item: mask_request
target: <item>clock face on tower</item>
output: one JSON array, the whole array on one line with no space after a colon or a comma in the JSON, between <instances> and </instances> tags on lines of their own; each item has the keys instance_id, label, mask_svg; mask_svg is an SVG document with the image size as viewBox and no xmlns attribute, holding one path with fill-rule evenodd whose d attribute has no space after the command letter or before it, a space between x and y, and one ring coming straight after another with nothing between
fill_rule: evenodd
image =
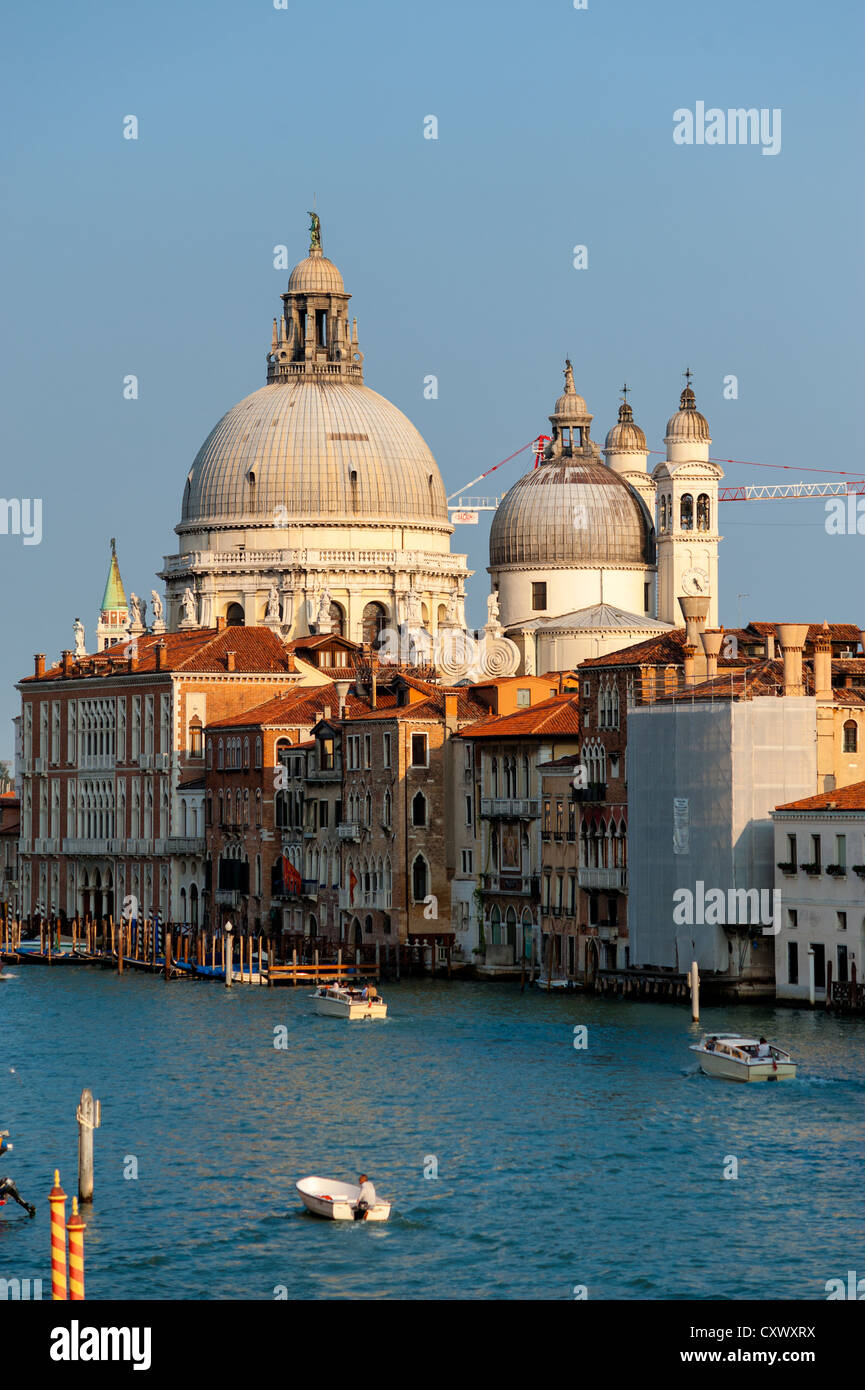
<instances>
[{"instance_id":1,"label":"clock face on tower","mask_svg":"<svg viewBox=\"0 0 865 1390\"><path fill-rule=\"evenodd\" d=\"M684 593L690 596L706 596L710 593L709 575L704 569L694 567L684 572L681 580Z\"/></svg>"}]
</instances>

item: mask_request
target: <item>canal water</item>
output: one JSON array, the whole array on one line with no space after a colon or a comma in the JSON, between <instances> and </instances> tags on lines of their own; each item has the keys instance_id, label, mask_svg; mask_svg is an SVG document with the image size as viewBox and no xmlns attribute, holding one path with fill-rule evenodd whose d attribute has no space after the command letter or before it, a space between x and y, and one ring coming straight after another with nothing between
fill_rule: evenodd
<instances>
[{"instance_id":1,"label":"canal water","mask_svg":"<svg viewBox=\"0 0 865 1390\"><path fill-rule=\"evenodd\" d=\"M8 967L0 983L0 1128L11 1130L15 1149L0 1165L38 1209L34 1222L11 1204L0 1209L0 1277L43 1277L48 1295L48 1192L56 1166L67 1194L76 1190L76 1101L86 1084L102 1102L102 1127L96 1134L96 1201L86 1220L87 1296L139 1299L446 1299L573 1299L582 1286L590 1299L825 1298L825 1281L864 1268L865 1023L815 1012L749 1007L704 1009L703 1027L768 1034L800 1059L800 1077L791 1083L745 1086L709 1079L696 1072L688 1045L696 1035L687 1008L518 990L520 986L424 980L386 986L390 1017L383 1023L350 1023L316 1016L306 987L272 989L108 976L97 970ZM303 1214L293 1183L309 1174L352 1180L363 1169L395 1206L389 1224L331 1223ZM574 1049L575 1025L587 1027L586 1049Z\"/></svg>"}]
</instances>

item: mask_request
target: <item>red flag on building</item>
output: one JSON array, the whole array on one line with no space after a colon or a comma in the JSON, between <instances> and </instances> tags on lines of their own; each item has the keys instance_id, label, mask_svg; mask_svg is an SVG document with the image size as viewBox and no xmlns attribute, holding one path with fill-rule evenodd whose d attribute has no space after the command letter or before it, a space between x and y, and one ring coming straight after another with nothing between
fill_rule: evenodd
<instances>
[{"instance_id":1,"label":"red flag on building","mask_svg":"<svg viewBox=\"0 0 865 1390\"><path fill-rule=\"evenodd\" d=\"M357 877L352 869L350 872L349 880L350 900L350 904L354 905L354 894L358 881Z\"/></svg>"}]
</instances>

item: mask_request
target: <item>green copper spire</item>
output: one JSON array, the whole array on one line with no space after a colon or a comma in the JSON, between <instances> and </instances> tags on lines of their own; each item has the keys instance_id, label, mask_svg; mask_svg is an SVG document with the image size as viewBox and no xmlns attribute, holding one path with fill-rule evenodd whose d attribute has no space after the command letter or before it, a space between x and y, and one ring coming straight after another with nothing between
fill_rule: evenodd
<instances>
[{"instance_id":1,"label":"green copper spire","mask_svg":"<svg viewBox=\"0 0 865 1390\"><path fill-rule=\"evenodd\" d=\"M110 568L101 607L102 612L127 608L127 600L119 569L116 553L115 539L113 537L110 542L112 555Z\"/></svg>"}]
</instances>

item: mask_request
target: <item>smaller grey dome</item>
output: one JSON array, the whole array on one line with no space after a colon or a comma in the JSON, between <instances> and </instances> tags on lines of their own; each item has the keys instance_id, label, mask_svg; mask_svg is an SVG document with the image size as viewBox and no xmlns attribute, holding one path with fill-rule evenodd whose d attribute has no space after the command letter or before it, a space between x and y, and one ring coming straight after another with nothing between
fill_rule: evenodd
<instances>
[{"instance_id":1,"label":"smaller grey dome","mask_svg":"<svg viewBox=\"0 0 865 1390\"><path fill-rule=\"evenodd\" d=\"M600 461L576 458L545 463L524 475L504 496L494 516L490 534L490 566L523 565L540 568L546 565L649 565L655 562L654 526L648 511L641 499L620 476Z\"/></svg>"}]
</instances>

